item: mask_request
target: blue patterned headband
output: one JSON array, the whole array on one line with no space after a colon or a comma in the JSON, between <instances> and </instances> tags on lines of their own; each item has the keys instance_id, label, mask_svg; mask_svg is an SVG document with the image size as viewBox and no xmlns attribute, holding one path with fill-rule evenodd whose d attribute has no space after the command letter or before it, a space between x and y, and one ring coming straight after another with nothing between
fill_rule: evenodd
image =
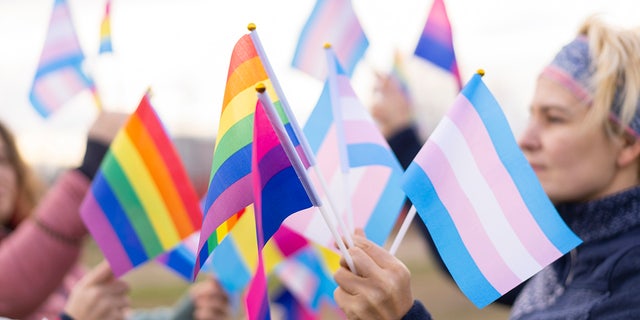
<instances>
[{"instance_id":1,"label":"blue patterned headband","mask_svg":"<svg viewBox=\"0 0 640 320\"><path fill-rule=\"evenodd\" d=\"M587 103L592 103L595 88L592 79L594 71L591 61L588 40L585 36L579 36L563 47L557 54L550 64L543 70L541 75L555 81L567 89L580 101ZM622 100L621 85L616 91L612 108L611 109L611 116L617 123L621 112ZM637 137L640 137L640 99L636 107L636 113L629 125L628 131Z\"/></svg>"}]
</instances>

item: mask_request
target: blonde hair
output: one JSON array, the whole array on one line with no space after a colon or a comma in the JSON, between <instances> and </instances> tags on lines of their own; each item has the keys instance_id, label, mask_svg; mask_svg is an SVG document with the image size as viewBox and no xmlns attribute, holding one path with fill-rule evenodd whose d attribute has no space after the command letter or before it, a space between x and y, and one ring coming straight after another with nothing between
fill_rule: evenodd
<instances>
[{"instance_id":1,"label":"blonde hair","mask_svg":"<svg viewBox=\"0 0 640 320\"><path fill-rule=\"evenodd\" d=\"M592 58L591 67L593 71L592 84L594 89L591 112L595 119L607 119L612 114L617 114L619 125L605 120L608 133L623 134L624 131L634 119L640 98L640 29L617 29L605 23L597 16L590 16L579 29L579 34L587 37ZM615 106L619 106L619 110L612 111ZM636 138L640 132L635 132Z\"/></svg>"}]
</instances>

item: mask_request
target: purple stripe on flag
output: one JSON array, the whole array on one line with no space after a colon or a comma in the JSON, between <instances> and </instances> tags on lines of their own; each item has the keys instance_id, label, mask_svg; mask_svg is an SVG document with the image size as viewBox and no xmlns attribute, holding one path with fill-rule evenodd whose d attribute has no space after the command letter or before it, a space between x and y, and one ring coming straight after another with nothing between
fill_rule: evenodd
<instances>
[{"instance_id":1,"label":"purple stripe on flag","mask_svg":"<svg viewBox=\"0 0 640 320\"><path fill-rule=\"evenodd\" d=\"M527 250L536 260L540 265L544 266L555 260L554 258L563 255L549 240L532 217L510 175L502 165L494 165L501 163L485 126L473 106L465 97L461 96L453 105L448 116L467 140L467 145L473 154L481 173L492 190L505 216Z\"/></svg>"},{"instance_id":2,"label":"purple stripe on flag","mask_svg":"<svg viewBox=\"0 0 640 320\"><path fill-rule=\"evenodd\" d=\"M209 219L204 219L202 227L201 234L206 235L212 234L218 226L219 226L237 212L244 208L253 201L253 194L250 192L246 192L246 190L252 190L252 175L246 175L234 183L222 192L216 199L209 208L206 215ZM201 236L199 248L207 239ZM228 215L222 215L218 212L229 213Z\"/></svg>"},{"instance_id":3,"label":"purple stripe on flag","mask_svg":"<svg viewBox=\"0 0 640 320\"><path fill-rule=\"evenodd\" d=\"M83 207L82 211L85 220L91 219L92 223L86 225L92 237L104 240L98 243L103 244L101 247L102 252L108 259L114 275L119 276L132 269L132 264L121 242L113 229L111 224L98 204L91 191L86 194L83 203ZM85 216L90 214L90 218Z\"/></svg>"},{"instance_id":4,"label":"purple stripe on flag","mask_svg":"<svg viewBox=\"0 0 640 320\"><path fill-rule=\"evenodd\" d=\"M438 196L448 210L464 244L480 270L487 279L502 295L522 281L509 267L498 252L484 229L474 207L457 181L450 178L455 176L454 172L442 150L429 139L413 161L420 166L432 182ZM423 166L428 163L439 164L438 166Z\"/></svg>"}]
</instances>

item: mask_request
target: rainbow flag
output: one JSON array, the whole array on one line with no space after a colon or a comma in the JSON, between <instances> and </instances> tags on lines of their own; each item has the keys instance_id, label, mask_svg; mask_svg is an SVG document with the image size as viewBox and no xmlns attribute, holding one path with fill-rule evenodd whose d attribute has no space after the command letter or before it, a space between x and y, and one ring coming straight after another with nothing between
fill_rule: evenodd
<instances>
[{"instance_id":1,"label":"rainbow flag","mask_svg":"<svg viewBox=\"0 0 640 320\"><path fill-rule=\"evenodd\" d=\"M112 0L107 0L105 8L105 12L102 20L100 32L100 43L99 52L100 54L113 52L111 37L111 4Z\"/></svg>"},{"instance_id":2,"label":"rainbow flag","mask_svg":"<svg viewBox=\"0 0 640 320\"><path fill-rule=\"evenodd\" d=\"M253 42L248 33L240 38L233 49L230 63L212 164L209 187L206 197L203 223L199 244L195 276L198 269L229 232L237 220L236 213L253 203L251 168L251 159L253 124L255 108L258 100L255 89L256 84L263 83L266 88L295 148L301 155L302 149L298 140L277 96L273 94L274 88Z\"/></svg>"},{"instance_id":3,"label":"rainbow flag","mask_svg":"<svg viewBox=\"0 0 640 320\"><path fill-rule=\"evenodd\" d=\"M443 0L434 0L421 35L415 50L414 54L419 57L424 59L452 74L456 81L458 89L462 88L462 82L457 63L453 46L452 29Z\"/></svg>"},{"instance_id":4,"label":"rainbow flag","mask_svg":"<svg viewBox=\"0 0 640 320\"><path fill-rule=\"evenodd\" d=\"M463 89L450 109L430 136L404 174L403 188L428 228L439 251L452 276L462 291L479 308L483 308L582 242L565 224L544 192L535 175L518 146L499 105L478 74L475 74Z\"/></svg>"},{"instance_id":5,"label":"rainbow flag","mask_svg":"<svg viewBox=\"0 0 640 320\"><path fill-rule=\"evenodd\" d=\"M334 186L332 198L339 201L344 198L343 193L349 194L354 217L354 227L363 229L369 238L376 243L382 245L391 231L405 200L401 187L402 168L371 116L359 100L352 87L348 76L339 64L332 49L325 49L329 51L329 75L321 95L304 128L305 134L313 151L317 155L318 166L329 186ZM299 214L289 217L285 224L315 242L333 248L333 238L317 210L311 214ZM348 166L349 190L344 191L342 177L344 165ZM346 220L346 205L343 203L340 215ZM346 157L340 155L346 153Z\"/></svg>"},{"instance_id":6,"label":"rainbow flag","mask_svg":"<svg viewBox=\"0 0 640 320\"><path fill-rule=\"evenodd\" d=\"M394 58L392 67L390 71L389 75L393 80L397 82L401 89L404 94L409 98L411 97L410 93L409 78L407 74L406 69L405 63L401 53L397 49L394 53Z\"/></svg>"},{"instance_id":7,"label":"rainbow flag","mask_svg":"<svg viewBox=\"0 0 640 320\"><path fill-rule=\"evenodd\" d=\"M55 0L50 19L47 34L29 96L32 105L41 116L46 118L56 111L77 94L86 89L91 89L95 86L93 82L83 70L82 65L85 58L74 27L69 6L65 0Z\"/></svg>"},{"instance_id":8,"label":"rainbow flag","mask_svg":"<svg viewBox=\"0 0 640 320\"><path fill-rule=\"evenodd\" d=\"M133 268L173 248L199 228L202 217L196 193L189 179L176 150L150 103L148 95L145 95L137 108L114 139L81 206L82 219L113 269L114 274L119 276Z\"/></svg>"},{"instance_id":9,"label":"rainbow flag","mask_svg":"<svg viewBox=\"0 0 640 320\"><path fill-rule=\"evenodd\" d=\"M349 76L353 73L357 64L363 56L369 45L368 40L354 10L350 0L317 0L315 5L309 17L300 34L292 62L292 66L320 80L324 80L327 74L327 67L325 61L323 47L324 43L330 43L334 46L339 60Z\"/></svg>"}]
</instances>

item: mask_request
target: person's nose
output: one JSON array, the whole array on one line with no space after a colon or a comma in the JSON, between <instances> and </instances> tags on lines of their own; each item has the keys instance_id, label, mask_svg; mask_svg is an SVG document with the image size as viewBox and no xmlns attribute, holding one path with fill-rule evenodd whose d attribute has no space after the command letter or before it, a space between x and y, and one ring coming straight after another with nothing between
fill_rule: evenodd
<instances>
[{"instance_id":1,"label":"person's nose","mask_svg":"<svg viewBox=\"0 0 640 320\"><path fill-rule=\"evenodd\" d=\"M539 128L533 120L530 120L523 131L518 140L518 144L523 151L533 151L537 149L541 146L539 134Z\"/></svg>"}]
</instances>

